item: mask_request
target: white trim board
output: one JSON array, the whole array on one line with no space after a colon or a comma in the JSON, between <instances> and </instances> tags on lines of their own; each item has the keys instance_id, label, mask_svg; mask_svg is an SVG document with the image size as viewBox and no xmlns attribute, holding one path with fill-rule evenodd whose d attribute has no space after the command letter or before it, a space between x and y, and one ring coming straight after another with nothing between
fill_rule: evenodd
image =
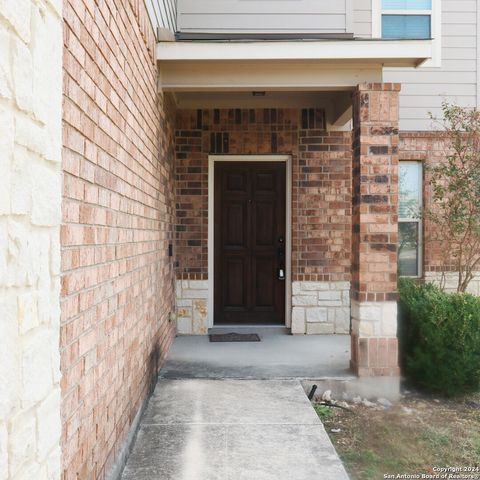
<instances>
[{"instance_id":1,"label":"white trim board","mask_svg":"<svg viewBox=\"0 0 480 480\"><path fill-rule=\"evenodd\" d=\"M245 42L158 42L156 48L156 57L158 61L209 61L242 60L246 61L261 60L337 60L347 61L358 60L362 61L371 60L379 61L387 66L391 65L414 66L432 58L432 40L386 40L378 39L376 40L313 41Z\"/></svg>"},{"instance_id":2,"label":"white trim board","mask_svg":"<svg viewBox=\"0 0 480 480\"><path fill-rule=\"evenodd\" d=\"M286 270L285 293L285 319L286 327L290 328L291 322L292 282L292 269L291 265L292 257L292 157L289 155L209 155L208 160L208 328L214 327L214 170L215 162L226 161L237 162L241 161L248 162L286 162Z\"/></svg>"}]
</instances>

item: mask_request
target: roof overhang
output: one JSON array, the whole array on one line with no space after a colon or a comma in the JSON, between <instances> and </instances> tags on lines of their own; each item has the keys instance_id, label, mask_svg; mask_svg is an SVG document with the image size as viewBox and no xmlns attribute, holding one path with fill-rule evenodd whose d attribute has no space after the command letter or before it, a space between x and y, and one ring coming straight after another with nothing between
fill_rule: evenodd
<instances>
[{"instance_id":1,"label":"roof overhang","mask_svg":"<svg viewBox=\"0 0 480 480\"><path fill-rule=\"evenodd\" d=\"M433 48L431 40L364 40L352 39L344 40L251 41L158 42L156 53L160 68L160 88L169 91L220 90L247 90L256 89L277 90L288 89L309 90L313 89L326 90L337 90L348 89L359 83L382 81L382 67L416 67L432 57Z\"/></svg>"},{"instance_id":2,"label":"roof overhang","mask_svg":"<svg viewBox=\"0 0 480 480\"><path fill-rule=\"evenodd\" d=\"M233 60L352 60L374 60L382 63L386 66L417 66L432 57L432 40L355 40L279 41L265 41L257 42L253 41L233 42L224 41L212 42L158 42L156 52L158 61Z\"/></svg>"}]
</instances>

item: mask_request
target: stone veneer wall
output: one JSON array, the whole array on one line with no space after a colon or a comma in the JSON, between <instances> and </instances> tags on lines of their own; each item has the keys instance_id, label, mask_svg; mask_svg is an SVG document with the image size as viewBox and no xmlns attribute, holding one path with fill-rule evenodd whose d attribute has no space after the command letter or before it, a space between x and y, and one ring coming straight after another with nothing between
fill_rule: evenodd
<instances>
[{"instance_id":1,"label":"stone veneer wall","mask_svg":"<svg viewBox=\"0 0 480 480\"><path fill-rule=\"evenodd\" d=\"M458 285L458 272L447 272L445 276L445 280L444 284L446 292L456 292ZM467 292L480 297L480 271L474 277L470 283L468 287ZM434 283L439 285L442 279L442 274L438 272L425 272L425 281Z\"/></svg>"},{"instance_id":2,"label":"stone veneer wall","mask_svg":"<svg viewBox=\"0 0 480 480\"><path fill-rule=\"evenodd\" d=\"M176 304L177 330L179 334L207 335L208 331L208 280L187 280L177 280L176 285Z\"/></svg>"},{"instance_id":3,"label":"stone veneer wall","mask_svg":"<svg viewBox=\"0 0 480 480\"><path fill-rule=\"evenodd\" d=\"M350 282L293 282L292 289L292 312L291 333L296 334L348 334L350 330Z\"/></svg>"},{"instance_id":4,"label":"stone veneer wall","mask_svg":"<svg viewBox=\"0 0 480 480\"><path fill-rule=\"evenodd\" d=\"M0 206L0 480L31 479L60 479L60 363L59 348L60 302L60 247L59 234L61 203L61 122L62 42L61 1L16 0L0 2Z\"/></svg>"},{"instance_id":5,"label":"stone veneer wall","mask_svg":"<svg viewBox=\"0 0 480 480\"><path fill-rule=\"evenodd\" d=\"M207 327L200 318L206 319L204 300L208 294L208 154L290 154L292 158L292 275L295 289L308 289L310 293L296 297L310 297L316 289L317 303L301 310L299 305L295 312L297 333L331 332L348 333L348 322L345 318L349 304L346 292L350 276L351 234L351 132L326 132L323 111L314 109L240 109L178 110L176 125L176 193L177 215L176 236L177 276L179 280L204 282L189 284L177 282L178 325L180 333L201 333ZM299 325L304 317L304 326Z\"/></svg>"},{"instance_id":6,"label":"stone veneer wall","mask_svg":"<svg viewBox=\"0 0 480 480\"><path fill-rule=\"evenodd\" d=\"M62 466L64 479L104 479L119 459L125 438L154 381L174 335L175 327L172 317L174 288L173 261L168 252L173 239L174 194L173 187L173 131L166 99L157 95L157 66L154 58L155 37L143 3L136 0L91 2L82 0L66 0L64 5L63 164L64 174L62 244L61 356L62 380Z\"/></svg>"}]
</instances>

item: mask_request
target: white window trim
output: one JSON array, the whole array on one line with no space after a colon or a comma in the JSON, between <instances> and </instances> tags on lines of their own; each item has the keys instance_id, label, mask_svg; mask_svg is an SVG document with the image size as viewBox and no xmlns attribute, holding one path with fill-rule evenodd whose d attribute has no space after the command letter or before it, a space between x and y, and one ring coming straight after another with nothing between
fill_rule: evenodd
<instances>
[{"instance_id":1,"label":"white window trim","mask_svg":"<svg viewBox=\"0 0 480 480\"><path fill-rule=\"evenodd\" d=\"M404 278L422 278L423 276L423 218L415 218L405 217L401 218L399 214L398 219L398 223L418 223L418 264L417 268L418 274L414 276L401 275ZM410 160L400 160L399 164L411 164L420 165L418 174L419 196L419 206L421 212L423 208L423 191L424 193L423 184L423 175L424 165L422 161Z\"/></svg>"},{"instance_id":2,"label":"white window trim","mask_svg":"<svg viewBox=\"0 0 480 480\"><path fill-rule=\"evenodd\" d=\"M382 35L382 14L403 15L431 15L431 35L433 40L432 45L433 46L432 59L425 62L419 68L437 68L441 67L442 55L442 21L441 0L432 0L432 10L382 10L382 0L372 0L372 38L376 38L380 39Z\"/></svg>"}]
</instances>

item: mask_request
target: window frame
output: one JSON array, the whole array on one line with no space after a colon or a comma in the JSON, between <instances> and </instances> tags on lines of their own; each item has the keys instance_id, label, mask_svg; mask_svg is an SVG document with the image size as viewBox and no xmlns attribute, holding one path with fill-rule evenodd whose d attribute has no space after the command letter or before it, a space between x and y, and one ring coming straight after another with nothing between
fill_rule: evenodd
<instances>
[{"instance_id":1,"label":"window frame","mask_svg":"<svg viewBox=\"0 0 480 480\"><path fill-rule=\"evenodd\" d=\"M411 217L400 217L400 213L398 210L398 224L403 223L418 223L418 232L417 275L402 275L401 278L423 278L423 260L424 254L423 250L424 222L422 217L413 218ZM419 208L421 212L424 204L424 163L420 160L399 160L399 179L400 177L400 168L402 164L414 164L419 166L418 173L419 199ZM398 196L398 200L400 203L400 185L399 183ZM397 267L398 265L398 257L397 259Z\"/></svg>"},{"instance_id":2,"label":"window frame","mask_svg":"<svg viewBox=\"0 0 480 480\"><path fill-rule=\"evenodd\" d=\"M432 5L431 10L400 9L398 10L388 9L384 10L382 7L382 0L372 0L372 38L382 39L382 15L429 15L431 18L431 34L433 49L433 54L432 59L425 61L419 68L437 68L441 67L442 51L442 32L441 9L441 0L432 0Z\"/></svg>"}]
</instances>

